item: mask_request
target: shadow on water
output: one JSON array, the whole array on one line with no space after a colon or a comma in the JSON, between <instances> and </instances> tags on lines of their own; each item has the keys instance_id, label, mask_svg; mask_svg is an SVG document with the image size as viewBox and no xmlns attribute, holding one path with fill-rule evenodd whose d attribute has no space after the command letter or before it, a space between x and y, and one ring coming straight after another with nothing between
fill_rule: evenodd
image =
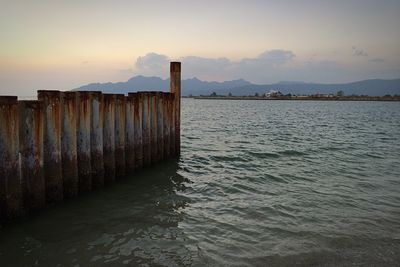
<instances>
[{"instance_id":1,"label":"shadow on water","mask_svg":"<svg viewBox=\"0 0 400 267\"><path fill-rule=\"evenodd\" d=\"M184 215L184 210L189 200L178 193L185 188L184 178L177 173L178 167L177 162L167 162L139 172L114 184L78 198L69 200L19 222L3 226L0 230L0 261L2 266L83 266L94 265L98 266L107 265L186 265L191 263L191 257L184 245L185 234L178 226Z\"/></svg>"}]
</instances>

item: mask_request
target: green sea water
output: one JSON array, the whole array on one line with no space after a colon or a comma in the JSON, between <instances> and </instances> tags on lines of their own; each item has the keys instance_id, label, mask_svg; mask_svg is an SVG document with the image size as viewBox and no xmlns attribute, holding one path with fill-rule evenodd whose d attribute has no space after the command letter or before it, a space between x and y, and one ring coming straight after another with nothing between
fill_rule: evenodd
<instances>
[{"instance_id":1,"label":"green sea water","mask_svg":"<svg viewBox=\"0 0 400 267\"><path fill-rule=\"evenodd\" d=\"M400 103L376 102L351 102L219 100L204 100L182 99L182 154L178 160L165 162L130 176L113 185L62 203L17 222L0 227L0 266L400 266Z\"/></svg>"}]
</instances>

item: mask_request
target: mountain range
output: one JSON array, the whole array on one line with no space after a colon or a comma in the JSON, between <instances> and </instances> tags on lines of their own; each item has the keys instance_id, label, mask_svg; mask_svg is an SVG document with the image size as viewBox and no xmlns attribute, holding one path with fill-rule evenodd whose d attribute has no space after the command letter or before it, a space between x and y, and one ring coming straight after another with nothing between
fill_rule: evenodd
<instances>
[{"instance_id":1,"label":"mountain range","mask_svg":"<svg viewBox=\"0 0 400 267\"><path fill-rule=\"evenodd\" d=\"M393 79L389 80L379 79L366 80L349 83L333 84L328 84L312 83L284 81L273 84L257 85L242 79L220 82L215 82L202 81L196 78L182 80L182 95L187 96L191 95L195 96L202 95L208 95L214 92L220 95L227 95L230 93L236 96L241 96L259 94L263 94L272 90L281 92L284 94L307 95L314 94L324 94L335 93L339 91L343 91L345 95L360 95L381 96L389 94L392 95L400 95L400 79ZM93 83L79 87L73 90L92 91L102 91L105 93L121 93L125 94L136 91L168 91L169 85L169 79L164 79L157 77L148 77L139 75L131 78L127 82L107 83Z\"/></svg>"}]
</instances>

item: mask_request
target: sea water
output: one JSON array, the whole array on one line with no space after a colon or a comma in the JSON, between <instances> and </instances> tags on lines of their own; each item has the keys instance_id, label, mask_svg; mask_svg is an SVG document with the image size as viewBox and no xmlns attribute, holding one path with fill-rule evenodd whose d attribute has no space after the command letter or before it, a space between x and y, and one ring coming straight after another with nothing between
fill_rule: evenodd
<instances>
[{"instance_id":1,"label":"sea water","mask_svg":"<svg viewBox=\"0 0 400 267\"><path fill-rule=\"evenodd\" d=\"M62 203L14 223L2 226L0 230L0 266L396 266L400 265L400 103L376 102L209 100L182 99L182 152L179 160L164 162L119 181L115 184Z\"/></svg>"}]
</instances>

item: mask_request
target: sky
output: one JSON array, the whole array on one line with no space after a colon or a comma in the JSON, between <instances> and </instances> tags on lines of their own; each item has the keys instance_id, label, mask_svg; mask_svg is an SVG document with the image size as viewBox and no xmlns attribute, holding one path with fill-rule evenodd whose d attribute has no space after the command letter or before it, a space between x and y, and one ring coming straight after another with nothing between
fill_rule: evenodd
<instances>
[{"instance_id":1,"label":"sky","mask_svg":"<svg viewBox=\"0 0 400 267\"><path fill-rule=\"evenodd\" d=\"M48 0L35 1L25 0L0 0L0 94L27 96L35 94L36 90L48 89L69 90L91 82L108 82L125 81L134 75L158 76L166 79L169 74L169 61L182 61L182 78L196 77L200 79L222 81L242 78L257 84L266 84L281 81L298 81L328 83L338 83L377 78L389 79L400 78L400 0L390 0L208 0L197 1L185 0L134 1L72 0L68 1Z\"/></svg>"}]
</instances>

